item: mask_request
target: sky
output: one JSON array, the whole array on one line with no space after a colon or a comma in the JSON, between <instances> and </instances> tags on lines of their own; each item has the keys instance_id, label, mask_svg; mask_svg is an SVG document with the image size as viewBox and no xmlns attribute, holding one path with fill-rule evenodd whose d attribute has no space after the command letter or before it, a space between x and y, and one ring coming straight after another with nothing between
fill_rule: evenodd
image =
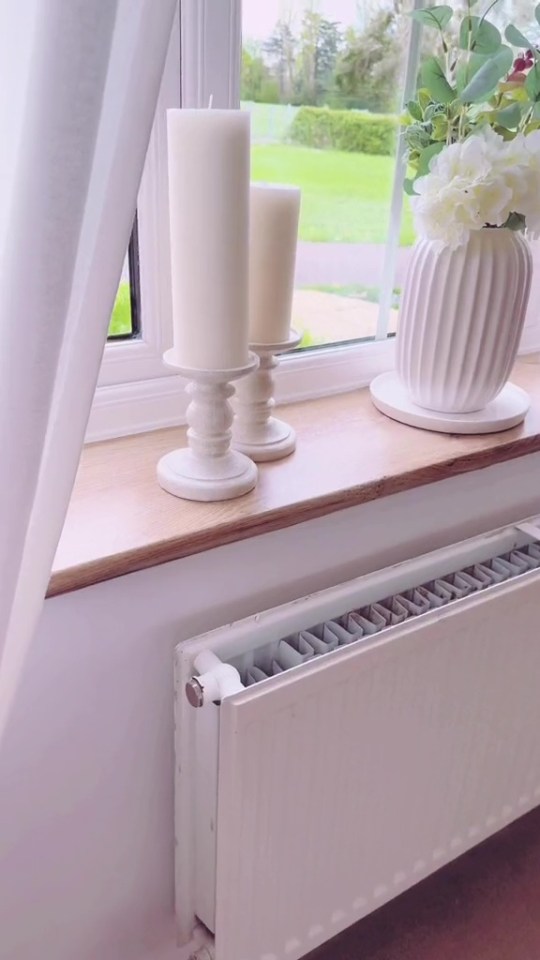
<instances>
[{"instance_id":1,"label":"sky","mask_svg":"<svg viewBox=\"0 0 540 960\"><path fill-rule=\"evenodd\" d=\"M311 8L319 12L328 19L338 22L343 26L354 25L357 21L357 12L358 0L243 0L243 35L246 40L264 40L270 35L278 19L291 13L298 24L305 10Z\"/></svg>"}]
</instances>

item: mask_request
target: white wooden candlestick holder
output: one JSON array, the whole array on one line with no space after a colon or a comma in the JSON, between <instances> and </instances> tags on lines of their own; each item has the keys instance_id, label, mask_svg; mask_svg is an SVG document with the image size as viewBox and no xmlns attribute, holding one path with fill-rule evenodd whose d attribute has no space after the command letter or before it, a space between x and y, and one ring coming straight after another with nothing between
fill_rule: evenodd
<instances>
[{"instance_id":1,"label":"white wooden candlestick holder","mask_svg":"<svg viewBox=\"0 0 540 960\"><path fill-rule=\"evenodd\" d=\"M225 370L206 370L186 368L176 362L173 349L164 354L165 362L176 369L180 374L190 380L187 389L191 399L187 410L188 446L171 452L161 458L157 466L157 475L160 486L170 494L185 499L210 502L232 499L248 492L255 487L258 474L257 467L249 458L231 448L233 412L229 399L235 392L230 382L251 373L258 367L258 357L250 352L248 364L238 368Z\"/></svg>"},{"instance_id":2,"label":"white wooden candlestick holder","mask_svg":"<svg viewBox=\"0 0 540 960\"><path fill-rule=\"evenodd\" d=\"M235 413L233 428L233 445L235 450L247 455L256 462L261 462L280 459L292 453L296 445L295 431L286 423L271 415L275 406L274 395L274 371L279 362L278 355L294 348L300 343L302 337L292 330L287 341L271 344L250 343L250 348L259 358L258 368L237 385L233 402Z\"/></svg>"}]
</instances>

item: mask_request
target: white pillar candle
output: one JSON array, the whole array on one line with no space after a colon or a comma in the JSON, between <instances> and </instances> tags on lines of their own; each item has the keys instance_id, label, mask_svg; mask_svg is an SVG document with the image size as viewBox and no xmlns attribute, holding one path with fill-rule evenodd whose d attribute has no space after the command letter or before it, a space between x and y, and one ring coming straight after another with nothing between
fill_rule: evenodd
<instances>
[{"instance_id":1,"label":"white pillar candle","mask_svg":"<svg viewBox=\"0 0 540 960\"><path fill-rule=\"evenodd\" d=\"M249 236L250 258L249 293L249 332L250 342L259 344L280 343L287 340L290 332L292 301L301 192L297 187L252 182L250 197L250 229Z\"/></svg>"},{"instance_id":2,"label":"white pillar candle","mask_svg":"<svg viewBox=\"0 0 540 960\"><path fill-rule=\"evenodd\" d=\"M175 358L180 365L200 369L231 369L246 365L248 357L248 256L249 212L250 114L237 110L170 109L168 113L168 158L174 349Z\"/></svg>"}]
</instances>

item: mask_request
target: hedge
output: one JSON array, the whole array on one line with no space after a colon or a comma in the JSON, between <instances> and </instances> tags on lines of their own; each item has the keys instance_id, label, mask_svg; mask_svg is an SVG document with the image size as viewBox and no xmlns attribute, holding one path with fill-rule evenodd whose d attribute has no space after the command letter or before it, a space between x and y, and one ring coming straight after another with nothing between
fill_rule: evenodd
<instances>
[{"instance_id":1,"label":"hedge","mask_svg":"<svg viewBox=\"0 0 540 960\"><path fill-rule=\"evenodd\" d=\"M398 121L397 116L372 114L349 110L336 110L325 108L303 106L298 110L289 130L288 138L297 144L322 149L332 149L376 155L393 155L395 150Z\"/></svg>"}]
</instances>

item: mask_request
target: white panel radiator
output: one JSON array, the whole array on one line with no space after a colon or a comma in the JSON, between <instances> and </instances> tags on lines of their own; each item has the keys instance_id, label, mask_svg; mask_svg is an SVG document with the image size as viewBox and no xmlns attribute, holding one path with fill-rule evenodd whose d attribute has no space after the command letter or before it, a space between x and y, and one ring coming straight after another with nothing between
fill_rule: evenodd
<instances>
[{"instance_id":1,"label":"white panel radiator","mask_svg":"<svg viewBox=\"0 0 540 960\"><path fill-rule=\"evenodd\" d=\"M257 615L180 645L177 649L177 910L181 941L188 942L198 919L215 935L215 960L295 960L516 818L540 802L540 524L530 521L394 566Z\"/></svg>"}]
</instances>

